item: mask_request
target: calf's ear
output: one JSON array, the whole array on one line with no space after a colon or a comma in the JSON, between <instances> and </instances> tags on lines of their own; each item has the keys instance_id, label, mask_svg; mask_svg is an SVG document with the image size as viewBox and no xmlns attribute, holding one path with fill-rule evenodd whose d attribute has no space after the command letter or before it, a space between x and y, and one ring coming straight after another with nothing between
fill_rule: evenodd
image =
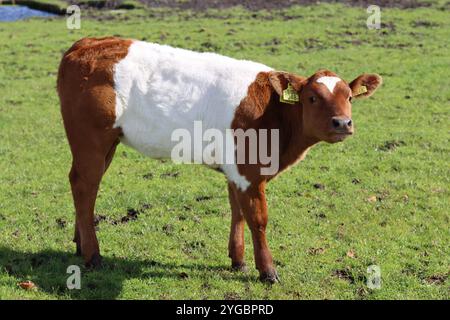
<instances>
[{"instance_id":1,"label":"calf's ear","mask_svg":"<svg viewBox=\"0 0 450 320\"><path fill-rule=\"evenodd\" d=\"M287 88L290 83L292 87L295 91L299 92L302 86L305 78L289 73L282 71L270 71L269 74L269 80L273 88L277 93L278 95L282 96L283 91Z\"/></svg>"},{"instance_id":2,"label":"calf's ear","mask_svg":"<svg viewBox=\"0 0 450 320\"><path fill-rule=\"evenodd\" d=\"M358 98L367 97L371 96L382 83L382 77L377 74L362 74L352 81L349 85L352 91L353 98Z\"/></svg>"}]
</instances>

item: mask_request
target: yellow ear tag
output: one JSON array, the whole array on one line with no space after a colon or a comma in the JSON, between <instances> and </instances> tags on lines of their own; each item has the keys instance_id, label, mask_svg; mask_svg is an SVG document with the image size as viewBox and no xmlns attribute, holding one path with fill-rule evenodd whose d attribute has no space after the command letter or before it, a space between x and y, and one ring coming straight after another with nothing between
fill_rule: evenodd
<instances>
[{"instance_id":1,"label":"yellow ear tag","mask_svg":"<svg viewBox=\"0 0 450 320\"><path fill-rule=\"evenodd\" d=\"M291 84L288 84L288 87L284 90L283 91L281 96L280 97L280 102L291 104L294 104L299 101L299 96L297 92L292 88Z\"/></svg>"},{"instance_id":2,"label":"yellow ear tag","mask_svg":"<svg viewBox=\"0 0 450 320\"><path fill-rule=\"evenodd\" d=\"M356 94L356 96L366 93L368 91L366 86L362 85L358 90Z\"/></svg>"}]
</instances>

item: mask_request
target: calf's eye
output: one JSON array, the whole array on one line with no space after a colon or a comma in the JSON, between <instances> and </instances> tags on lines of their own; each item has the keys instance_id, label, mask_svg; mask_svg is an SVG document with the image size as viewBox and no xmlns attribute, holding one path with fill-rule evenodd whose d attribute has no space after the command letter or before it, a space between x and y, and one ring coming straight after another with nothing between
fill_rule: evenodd
<instances>
[{"instance_id":1,"label":"calf's eye","mask_svg":"<svg viewBox=\"0 0 450 320\"><path fill-rule=\"evenodd\" d=\"M309 99L310 102L312 103L316 102L317 99L315 98L317 97L311 96Z\"/></svg>"}]
</instances>

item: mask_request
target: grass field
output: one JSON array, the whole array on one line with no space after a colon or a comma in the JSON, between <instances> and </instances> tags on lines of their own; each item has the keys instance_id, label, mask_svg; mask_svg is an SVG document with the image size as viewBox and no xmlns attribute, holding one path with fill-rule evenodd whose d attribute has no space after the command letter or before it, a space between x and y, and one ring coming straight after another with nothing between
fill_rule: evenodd
<instances>
[{"instance_id":1,"label":"grass field","mask_svg":"<svg viewBox=\"0 0 450 320\"><path fill-rule=\"evenodd\" d=\"M88 298L149 299L449 299L449 184L450 18L448 4L437 2L426 8L408 9L382 8L382 29L367 30L365 8L331 4L285 8L281 10L252 12L239 8L216 11L194 12L163 9L91 12L82 18L81 30L67 30L65 18L0 23L0 299L84 299ZM57 67L62 54L74 41L82 37L107 35L129 37L259 61L274 67L307 76L322 68L328 68L349 81L364 71L383 75L384 85L372 98L354 103L353 114L357 134L343 144L320 144L313 148L304 161L268 185L269 215L268 238L282 283L271 286L260 283L254 266L250 232L246 232L248 274L230 272L227 250L230 215L225 179L221 174L197 165L180 165L149 159L122 145L102 183L96 208L99 219L98 232L105 267L98 271L82 270L82 290L68 290L66 268L73 264L82 266L82 259L76 256L73 242L74 212L68 179L71 158L62 123L55 86ZM366 284L370 264L381 267L382 287L370 290ZM38 288L24 291L17 283L32 280ZM122 219L128 215L137 219Z\"/></svg>"}]
</instances>

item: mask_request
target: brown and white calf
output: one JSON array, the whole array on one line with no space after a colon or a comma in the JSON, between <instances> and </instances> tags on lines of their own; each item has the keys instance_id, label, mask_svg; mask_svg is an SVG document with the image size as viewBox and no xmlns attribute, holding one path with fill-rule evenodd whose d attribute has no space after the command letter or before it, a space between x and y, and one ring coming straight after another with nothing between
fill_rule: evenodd
<instances>
[{"instance_id":1,"label":"brown and white calf","mask_svg":"<svg viewBox=\"0 0 450 320\"><path fill-rule=\"evenodd\" d=\"M111 37L102 39L86 38L77 42L65 53L60 65L57 84L64 124L73 157L72 167L69 175L76 213L75 243L88 266L100 265L100 254L94 226L94 207L100 182L112 160L117 144L122 142L153 158L170 157L174 142L171 136L174 130L181 128L192 131L194 121L201 121L204 129L213 128L229 135L230 129L277 129L279 133L278 170L272 174L262 174L261 169L267 165L258 160L256 163L227 163L214 165L226 175L232 214L229 251L233 269L244 269L244 227L246 221L252 234L256 266L262 280L274 282L278 279L266 238L268 215L265 193L266 183L279 173L303 158L310 147L321 141L332 143L341 141L354 132L351 117L351 99L370 96L382 82L377 74L362 74L349 84L330 71L322 70L307 78L286 72L276 71L262 64L234 59L211 53L200 53L144 42ZM198 158L194 151L193 159Z\"/></svg>"}]
</instances>

